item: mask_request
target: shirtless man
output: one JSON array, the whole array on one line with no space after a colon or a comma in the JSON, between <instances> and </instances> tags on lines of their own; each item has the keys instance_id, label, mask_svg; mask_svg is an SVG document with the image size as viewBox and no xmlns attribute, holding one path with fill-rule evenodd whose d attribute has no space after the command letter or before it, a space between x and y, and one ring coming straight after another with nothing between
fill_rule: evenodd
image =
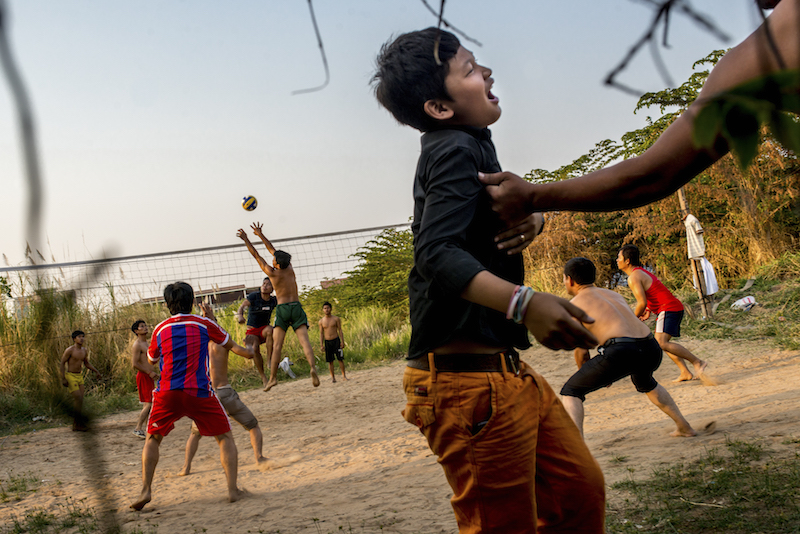
<instances>
[{"instance_id":1,"label":"shirtless man","mask_svg":"<svg viewBox=\"0 0 800 534\"><path fill-rule=\"evenodd\" d=\"M629 244L621 247L616 260L618 268L628 276L628 285L637 301L634 314L644 322L653 314L657 315L655 338L660 346L680 369L680 376L672 382L680 382L700 378L708 364L703 360L698 358L683 346L671 341L671 337L680 337L680 326L684 313L683 305L660 281L656 276L641 267L639 250L635 245ZM683 361L685 359L693 365L696 376L691 372Z\"/></svg>"},{"instance_id":2,"label":"shirtless man","mask_svg":"<svg viewBox=\"0 0 800 534\"><path fill-rule=\"evenodd\" d=\"M87 349L83 347L85 339L85 332L76 329L72 334L73 345L66 349L60 360L60 374L63 386L67 387L74 400L73 431L80 431L84 432L88 430L82 412L84 393L84 381L82 370L84 366L95 373L98 379L101 378L101 374L89 361Z\"/></svg>"},{"instance_id":3,"label":"shirtless man","mask_svg":"<svg viewBox=\"0 0 800 534\"><path fill-rule=\"evenodd\" d=\"M291 264L291 255L284 251L276 250L269 240L265 237L262 231L263 225L257 222L251 225L255 235L260 238L273 258L272 265L268 264L255 249L243 229L238 229L237 236L244 241L248 249L270 280L275 290L277 301L275 324L273 330L273 348L270 364L270 379L263 391L268 391L277 384L277 372L281 357L282 348L286 333L290 326L294 329L305 356L310 366L310 370L313 386L317 388L320 384L315 364L315 359L308 335L308 319L300 303L295 273Z\"/></svg>"},{"instance_id":4,"label":"shirtless man","mask_svg":"<svg viewBox=\"0 0 800 534\"><path fill-rule=\"evenodd\" d=\"M623 297L611 290L595 287L596 267L587 258L573 258L565 264L563 280L566 290L573 297L571 302L595 318L595 322L583 324L597 338L600 345L597 356L590 358L588 350L579 348L574 351L575 360L579 370L568 380L561 391L563 405L583 435L584 403L585 395L629 376L638 391L646 394L649 400L670 417L677 424L677 429L669 435L676 437L691 437L697 434L683 416L671 396L653 377L653 372L659 367L662 357L661 350L649 330L631 311Z\"/></svg>"},{"instance_id":5,"label":"shirtless man","mask_svg":"<svg viewBox=\"0 0 800 534\"><path fill-rule=\"evenodd\" d=\"M229 417L233 419L249 432L251 444L257 464L268 460L262 454L263 435L257 420L251 411L240 399L237 392L230 385L228 377L228 362L229 350L215 342L209 342L209 368L212 386ZM189 475L191 471L191 464L197 450L201 435L197 426L193 421L190 435L186 443L185 462L179 476ZM214 314L210 305L204 302L199 305L202 316L216 322Z\"/></svg>"},{"instance_id":6,"label":"shirtless man","mask_svg":"<svg viewBox=\"0 0 800 534\"><path fill-rule=\"evenodd\" d=\"M148 334L149 332L146 322L140 319L133 323L131 329L137 337L132 346L131 364L137 372L136 379L138 393L140 402L143 406L138 418L136 427L133 434L142 439L146 439L146 434L143 428L147 421L152 405L152 393L155 387L155 379L157 376L154 366L149 363L147 356L147 352L149 344Z\"/></svg>"},{"instance_id":7,"label":"shirtless man","mask_svg":"<svg viewBox=\"0 0 800 534\"><path fill-rule=\"evenodd\" d=\"M334 359L338 359L340 366L343 380L347 380L343 358L343 346L344 348L343 332L340 318L331 314L332 310L332 306L329 302L325 302L322 307L324 315L319 322L321 350L325 353L333 383L336 382L334 367Z\"/></svg>"},{"instance_id":8,"label":"shirtless man","mask_svg":"<svg viewBox=\"0 0 800 534\"><path fill-rule=\"evenodd\" d=\"M264 370L264 362L260 352L261 343L265 344L267 356L267 362L271 360L273 341L272 328L270 324L272 312L278 304L273 291L273 287L268 277L265 277L259 291L248 294L238 309L237 314L237 320L239 324L245 323L244 311L248 308L247 324L248 328L246 332L245 343L246 347L253 350L255 354L254 363L265 388L268 383Z\"/></svg>"}]
</instances>

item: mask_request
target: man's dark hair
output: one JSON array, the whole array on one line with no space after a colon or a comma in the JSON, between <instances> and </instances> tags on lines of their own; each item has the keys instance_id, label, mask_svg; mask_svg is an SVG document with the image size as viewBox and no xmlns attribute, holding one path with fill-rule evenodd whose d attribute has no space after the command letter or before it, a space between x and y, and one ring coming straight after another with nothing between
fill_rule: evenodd
<instances>
[{"instance_id":1,"label":"man's dark hair","mask_svg":"<svg viewBox=\"0 0 800 534\"><path fill-rule=\"evenodd\" d=\"M139 319L134 322L131 327L132 332L136 333L141 323L142 324L146 322L145 320Z\"/></svg>"},{"instance_id":2,"label":"man's dark hair","mask_svg":"<svg viewBox=\"0 0 800 534\"><path fill-rule=\"evenodd\" d=\"M73 340L79 336L84 335L85 337L85 333L83 331L79 330L74 330L76 331L72 332L71 336Z\"/></svg>"},{"instance_id":3,"label":"man's dark hair","mask_svg":"<svg viewBox=\"0 0 800 534\"><path fill-rule=\"evenodd\" d=\"M427 114L424 109L425 102L432 99L452 100L445 87L445 79L449 71L449 60L455 56L460 46L458 38L451 33L432 27L423 30L402 34L391 42L383 45L376 61L376 71L371 81L374 87L376 98L398 121L424 132L437 128L442 123ZM434 54L437 38L439 42L438 51L439 65Z\"/></svg>"},{"instance_id":4,"label":"man's dark hair","mask_svg":"<svg viewBox=\"0 0 800 534\"><path fill-rule=\"evenodd\" d=\"M325 301L322 306L324 308L325 306L329 306L332 310L332 306L330 302L326 301Z\"/></svg>"},{"instance_id":5,"label":"man's dark hair","mask_svg":"<svg viewBox=\"0 0 800 534\"><path fill-rule=\"evenodd\" d=\"M576 283L580 285L586 285L593 284L596 279L596 268L592 261L583 257L576 257L569 260L565 265L564 270L564 274L572 279Z\"/></svg>"},{"instance_id":6,"label":"man's dark hair","mask_svg":"<svg viewBox=\"0 0 800 534\"><path fill-rule=\"evenodd\" d=\"M639 248L631 244L627 244L620 248L620 252L623 258L630 261L631 265L638 267L641 267L640 254Z\"/></svg>"},{"instance_id":7,"label":"man's dark hair","mask_svg":"<svg viewBox=\"0 0 800 534\"><path fill-rule=\"evenodd\" d=\"M285 269L290 265L291 259L291 255L285 251L279 250L275 250L274 257L278 265L281 269Z\"/></svg>"},{"instance_id":8,"label":"man's dark hair","mask_svg":"<svg viewBox=\"0 0 800 534\"><path fill-rule=\"evenodd\" d=\"M186 314L191 313L194 300L194 295L193 288L186 282L179 281L166 286L164 292L164 299L171 314L185 313Z\"/></svg>"}]
</instances>

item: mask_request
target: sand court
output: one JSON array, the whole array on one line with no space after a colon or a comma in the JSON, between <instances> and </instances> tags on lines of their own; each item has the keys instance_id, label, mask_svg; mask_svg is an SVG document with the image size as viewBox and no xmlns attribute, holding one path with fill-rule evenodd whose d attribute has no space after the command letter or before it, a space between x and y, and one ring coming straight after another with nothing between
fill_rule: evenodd
<instances>
[{"instance_id":1,"label":"sand court","mask_svg":"<svg viewBox=\"0 0 800 534\"><path fill-rule=\"evenodd\" d=\"M134 411L107 417L95 422L92 436L71 432L68 426L1 438L2 476L31 474L44 483L20 501L0 502L0 521L6 523L12 514L21 517L34 508L56 511L68 496L85 500L101 516L113 517L125 532L203 532L321 533L336 532L453 533L457 527L449 504L450 490L441 470L420 433L399 416L405 402L401 387L403 361L383 367L347 373L351 380L310 389L307 379L281 383L266 394L259 389L239 392L242 399L259 419L264 435L264 453L272 462L261 468L255 463L247 432L234 422L233 431L239 452L239 486L247 492L239 502L228 503L218 446L212 438L201 440L190 476L179 476L191 422L184 418L161 444L161 455L153 486L153 501L140 513L127 508L141 489L141 455L143 442L131 434L138 412ZM693 340L685 336L680 340L710 364L708 372L720 384L710 388L699 381L671 384L675 370L667 358L654 376L669 391L690 423L698 430L715 420L717 431L694 438L671 438L674 424L625 379L586 397L585 439L601 466L609 484L632 475L644 479L653 468L704 455L709 448L724 447L725 439L758 440L777 455L792 454L799 446L791 440L800 437L800 389L800 352L778 350L764 341ZM558 390L576 368L571 353L536 348L522 355ZM618 498L612 490L609 501Z\"/></svg>"}]
</instances>

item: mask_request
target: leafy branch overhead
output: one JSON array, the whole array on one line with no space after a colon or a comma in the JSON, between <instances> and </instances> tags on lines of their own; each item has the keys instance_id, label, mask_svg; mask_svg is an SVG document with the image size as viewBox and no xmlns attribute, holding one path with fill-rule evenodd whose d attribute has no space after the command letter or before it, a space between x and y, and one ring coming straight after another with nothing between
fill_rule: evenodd
<instances>
[{"instance_id":1,"label":"leafy branch overhead","mask_svg":"<svg viewBox=\"0 0 800 534\"><path fill-rule=\"evenodd\" d=\"M760 142L760 133L762 126L766 126L783 146L796 154L800 154L800 123L797 116L800 111L800 71L784 71L747 82L713 98L702 108L695 120L693 135L694 142L698 147L711 149L721 135L736 155L739 165L744 169L748 168L756 156Z\"/></svg>"}]
</instances>

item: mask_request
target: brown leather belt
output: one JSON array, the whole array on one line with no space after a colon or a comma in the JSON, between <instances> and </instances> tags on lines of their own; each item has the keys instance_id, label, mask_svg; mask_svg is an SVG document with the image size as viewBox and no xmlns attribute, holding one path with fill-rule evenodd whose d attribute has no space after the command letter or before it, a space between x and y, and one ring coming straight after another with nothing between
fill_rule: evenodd
<instances>
[{"instance_id":1,"label":"brown leather belt","mask_svg":"<svg viewBox=\"0 0 800 534\"><path fill-rule=\"evenodd\" d=\"M507 371L515 374L519 372L520 364L519 355L515 352L508 351L492 354L437 354L433 355L436 372L503 372L502 360L505 359ZM430 371L428 354L419 358L407 360L407 366L417 369Z\"/></svg>"}]
</instances>

